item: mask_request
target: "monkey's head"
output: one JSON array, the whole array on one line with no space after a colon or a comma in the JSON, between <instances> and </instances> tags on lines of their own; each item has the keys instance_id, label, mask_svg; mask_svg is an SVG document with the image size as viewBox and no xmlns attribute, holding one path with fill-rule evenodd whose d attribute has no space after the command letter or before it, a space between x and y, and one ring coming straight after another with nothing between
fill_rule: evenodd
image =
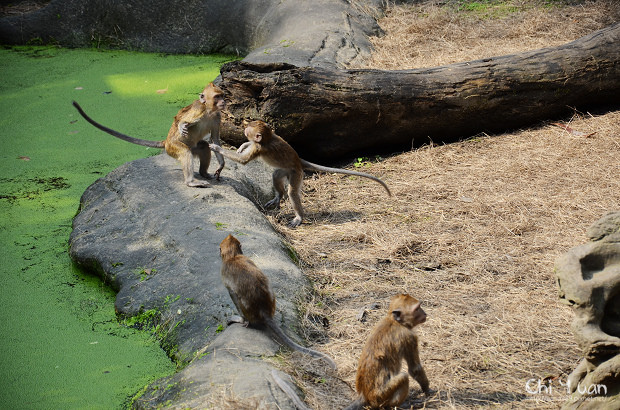
<instances>
[{"instance_id":1,"label":"monkey's head","mask_svg":"<svg viewBox=\"0 0 620 410\"><path fill-rule=\"evenodd\" d=\"M235 237L230 234L220 243L220 255L223 261L234 257L238 255L242 254L241 244Z\"/></svg>"},{"instance_id":2,"label":"monkey's head","mask_svg":"<svg viewBox=\"0 0 620 410\"><path fill-rule=\"evenodd\" d=\"M263 143L267 143L272 137L272 130L265 122L258 120L255 121L252 121L247 124L244 132L246 137L250 142Z\"/></svg>"},{"instance_id":3,"label":"monkey's head","mask_svg":"<svg viewBox=\"0 0 620 410\"><path fill-rule=\"evenodd\" d=\"M415 298L407 294L399 294L392 298L389 309L393 319L400 324L410 329L420 324L425 322L427 317L424 311L421 307L421 303Z\"/></svg>"},{"instance_id":4,"label":"monkey's head","mask_svg":"<svg viewBox=\"0 0 620 410\"><path fill-rule=\"evenodd\" d=\"M223 91L212 83L209 83L204 89L202 93L198 96L201 103L205 104L210 111L222 110L225 109L226 104L223 95Z\"/></svg>"}]
</instances>

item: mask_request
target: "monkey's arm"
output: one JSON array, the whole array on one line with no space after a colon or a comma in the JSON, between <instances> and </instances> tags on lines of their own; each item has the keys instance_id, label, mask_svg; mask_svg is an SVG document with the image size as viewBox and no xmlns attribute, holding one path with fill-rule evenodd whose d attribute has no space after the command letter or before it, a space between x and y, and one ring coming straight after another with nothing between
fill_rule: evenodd
<instances>
[{"instance_id":1,"label":"monkey's arm","mask_svg":"<svg viewBox=\"0 0 620 410\"><path fill-rule=\"evenodd\" d=\"M255 159L258 154L254 144L248 149L244 149L243 153L237 153L237 152L224 149L218 145L214 144L210 144L209 146L211 150L215 152L216 154L219 153L225 157L234 161L245 165L252 160Z\"/></svg>"},{"instance_id":2,"label":"monkey's arm","mask_svg":"<svg viewBox=\"0 0 620 410\"><path fill-rule=\"evenodd\" d=\"M196 100L191 104L181 109L178 113L174 118L178 123L177 127L179 132L182 136L187 137L188 133L188 129L198 123L202 120L205 114L205 106L198 101L200 100Z\"/></svg>"},{"instance_id":3,"label":"monkey's arm","mask_svg":"<svg viewBox=\"0 0 620 410\"><path fill-rule=\"evenodd\" d=\"M220 137L220 123L221 121L218 113L216 122L213 125L211 132L211 139L214 145L221 146ZM214 174L217 180L219 180L221 172L224 168L225 164L224 156L218 151L214 151L216 157L219 164L218 168Z\"/></svg>"},{"instance_id":4,"label":"monkey's arm","mask_svg":"<svg viewBox=\"0 0 620 410\"><path fill-rule=\"evenodd\" d=\"M426 374L420 360L417 344L417 339L414 339L410 348L408 354L406 354L406 359L408 367L408 371L412 378L416 380L425 394L429 394L430 391L429 384Z\"/></svg>"}]
</instances>

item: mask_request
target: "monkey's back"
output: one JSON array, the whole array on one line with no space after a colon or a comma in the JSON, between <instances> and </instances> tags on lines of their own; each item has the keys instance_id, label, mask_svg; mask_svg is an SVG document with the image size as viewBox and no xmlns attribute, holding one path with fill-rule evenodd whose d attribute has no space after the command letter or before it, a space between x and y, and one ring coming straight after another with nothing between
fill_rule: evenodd
<instances>
[{"instance_id":1,"label":"monkey's back","mask_svg":"<svg viewBox=\"0 0 620 410\"><path fill-rule=\"evenodd\" d=\"M273 317L275 313L275 297L271 291L268 278L255 264L252 260L241 254L239 254L224 263L222 267L222 277L224 284L229 291L233 291L237 296L237 303L233 297L233 303L238 304L237 308L246 320L252 324L264 324L266 320Z\"/></svg>"},{"instance_id":2,"label":"monkey's back","mask_svg":"<svg viewBox=\"0 0 620 410\"><path fill-rule=\"evenodd\" d=\"M266 143L260 144L263 145L261 152L261 158L269 165L281 169L294 169L295 171L302 172L303 170L300 158L296 151L283 139L274 133L271 140Z\"/></svg>"}]
</instances>

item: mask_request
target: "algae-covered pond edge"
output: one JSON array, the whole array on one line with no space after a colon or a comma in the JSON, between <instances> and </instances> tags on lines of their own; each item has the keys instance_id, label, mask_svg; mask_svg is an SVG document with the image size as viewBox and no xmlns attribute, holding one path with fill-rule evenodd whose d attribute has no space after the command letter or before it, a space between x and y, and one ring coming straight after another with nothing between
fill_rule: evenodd
<instances>
[{"instance_id":1,"label":"algae-covered pond edge","mask_svg":"<svg viewBox=\"0 0 620 410\"><path fill-rule=\"evenodd\" d=\"M163 139L178 109L190 103L208 82L216 77L222 64L235 58L224 56L170 55L120 51L69 49L55 47L2 47L0 51L0 140L2 146L0 172L0 211L5 216L0 223L0 241L3 260L13 262L0 267L0 284L3 288L0 318L5 326L0 341L6 347L0 357L2 363L0 401L11 408L118 408L131 406L136 396L155 381L175 373L186 361L174 363L161 348L178 324L164 332L161 326L138 331L143 326L116 316L114 309L115 288L97 269L82 269L71 261L68 251L72 220L80 210L80 198L88 186L125 162L158 154L160 150L146 150L84 126L71 104L74 99L96 110L97 119L126 133L145 138ZM174 351L174 345L162 347L170 353ZM163 304L159 314L165 313Z\"/></svg>"}]
</instances>

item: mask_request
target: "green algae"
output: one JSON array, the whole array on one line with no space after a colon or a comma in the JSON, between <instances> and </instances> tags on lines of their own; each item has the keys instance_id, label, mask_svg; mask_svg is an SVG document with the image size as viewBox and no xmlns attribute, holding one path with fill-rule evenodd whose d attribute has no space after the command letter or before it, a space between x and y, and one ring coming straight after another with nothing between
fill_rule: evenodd
<instances>
[{"instance_id":1,"label":"green algae","mask_svg":"<svg viewBox=\"0 0 620 410\"><path fill-rule=\"evenodd\" d=\"M74 268L67 251L72 218L78 209L80 196L90 184L124 162L155 154L160 151L126 143L97 130L84 122L70 103L75 99L97 120L117 130L140 138L163 139L177 110L194 100L205 84L215 78L226 56L173 56L117 51L75 50L40 47L14 47L0 50L0 252L2 263L0 267L0 320L2 325L0 336L0 400L3 408L118 408L127 405L130 397L145 385L174 372L175 368L151 334L139 331L118 321L114 311L114 292L97 278Z\"/></svg>"}]
</instances>

